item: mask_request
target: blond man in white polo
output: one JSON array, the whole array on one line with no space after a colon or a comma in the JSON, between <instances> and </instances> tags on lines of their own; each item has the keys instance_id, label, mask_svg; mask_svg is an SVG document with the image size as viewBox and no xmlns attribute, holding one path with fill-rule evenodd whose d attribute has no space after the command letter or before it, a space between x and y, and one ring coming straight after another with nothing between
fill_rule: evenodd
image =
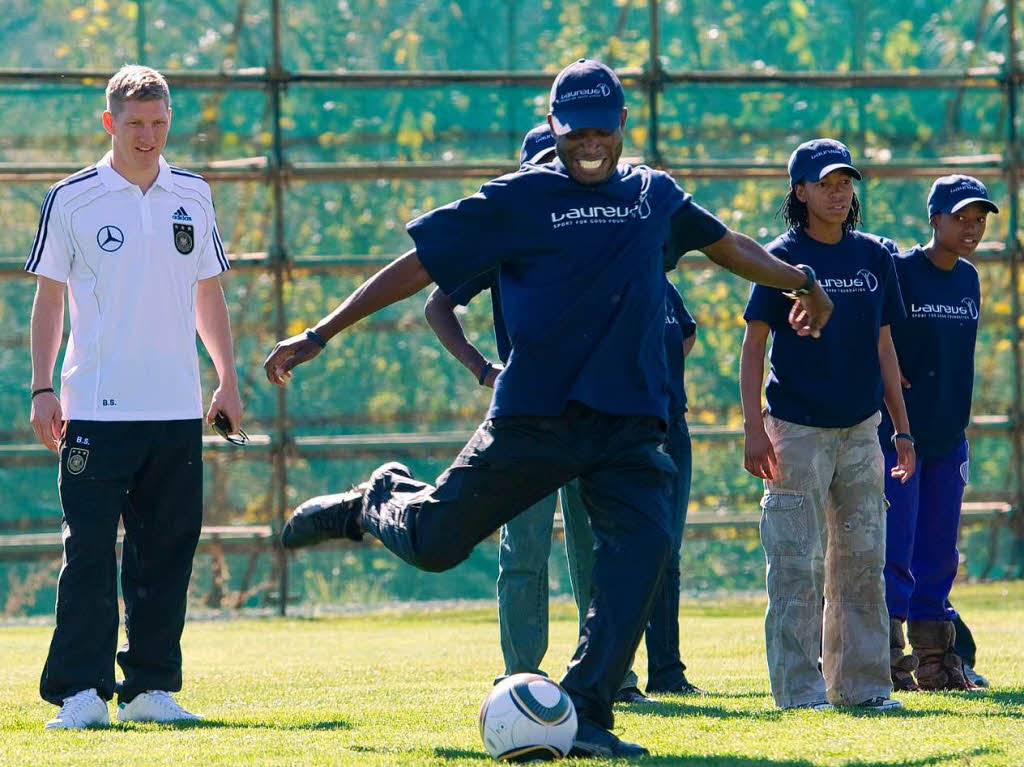
<instances>
[{"instance_id":1,"label":"blond man in white polo","mask_svg":"<svg viewBox=\"0 0 1024 767\"><path fill-rule=\"evenodd\" d=\"M227 308L218 275L230 267L217 229L210 188L202 176L168 165L161 155L171 123L170 94L164 77L148 67L125 66L108 81L103 124L113 147L99 162L53 185L43 202L38 231L24 270L38 277L31 319L31 422L39 442L60 454L59 485L63 517L64 558L58 585L56 625L39 686L42 698L61 707L46 729L71 729L110 724L107 702L118 693L118 721L168 721L198 718L170 697L182 684L180 639L185 615L187 589L202 520L202 397L195 339L198 331L220 379L205 416L209 423L220 412L237 428L242 417ZM120 520L125 530L121 569L127 641L117 652L118 612L115 544ZM65 292L68 297L71 330L57 392L53 389L53 370L61 342ZM125 677L115 683L114 653Z\"/></svg>"}]
</instances>

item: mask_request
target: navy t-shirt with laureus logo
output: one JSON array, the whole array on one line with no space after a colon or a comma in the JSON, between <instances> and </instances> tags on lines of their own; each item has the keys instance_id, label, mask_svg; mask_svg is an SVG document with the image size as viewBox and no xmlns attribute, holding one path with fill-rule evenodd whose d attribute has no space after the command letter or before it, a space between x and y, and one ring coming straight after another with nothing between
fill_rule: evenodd
<instances>
[{"instance_id":1,"label":"navy t-shirt with laureus logo","mask_svg":"<svg viewBox=\"0 0 1024 767\"><path fill-rule=\"evenodd\" d=\"M409 223L408 228L425 269L447 296L457 295L461 286L488 270L497 269L501 306L512 349L505 369L498 378L488 416L562 414L570 401L577 401L604 413L668 417L668 389L665 350L666 297L662 250L669 238L679 253L703 247L720 239L728 230L719 220L696 204L665 172L621 163L608 181L588 187L572 180L559 159L543 165L530 165L483 185L477 193L430 212Z\"/></svg>"},{"instance_id":2,"label":"navy t-shirt with laureus logo","mask_svg":"<svg viewBox=\"0 0 1024 767\"><path fill-rule=\"evenodd\" d=\"M855 231L848 232L838 244L826 244L808 237L802 228L791 229L765 248L786 263L811 265L834 304L834 312L819 339L798 336L789 326L788 315L793 302L778 289L754 285L743 318L766 322L771 328L773 338L770 355L771 366L766 385L767 411L779 419L803 425L826 428L848 428L863 421L882 408L884 391L877 348L880 328L903 318L904 309L891 253L877 236Z\"/></svg>"},{"instance_id":3,"label":"navy t-shirt with laureus logo","mask_svg":"<svg viewBox=\"0 0 1024 767\"><path fill-rule=\"evenodd\" d=\"M922 457L941 457L960 446L965 437L965 429L969 422L974 380L974 354L981 301L978 271L968 260L959 259L951 271L940 269L927 258L922 247L918 245L894 259L907 314L905 320L893 322L892 331L902 373L912 386L903 390L916 451ZM888 445L894 428L886 413L879 430L883 444Z\"/></svg>"}]
</instances>

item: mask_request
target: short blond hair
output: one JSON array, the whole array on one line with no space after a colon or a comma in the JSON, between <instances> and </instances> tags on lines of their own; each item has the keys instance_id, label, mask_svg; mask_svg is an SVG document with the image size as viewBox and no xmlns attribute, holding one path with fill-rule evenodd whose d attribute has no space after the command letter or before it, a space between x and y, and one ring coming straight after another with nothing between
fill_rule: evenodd
<instances>
[{"instance_id":1,"label":"short blond hair","mask_svg":"<svg viewBox=\"0 0 1024 767\"><path fill-rule=\"evenodd\" d=\"M115 117L120 113L124 104L129 100L148 101L161 99L169 110L170 106L170 94L166 80L159 72L151 68L139 65L125 65L112 76L107 85L106 92L107 108Z\"/></svg>"}]
</instances>

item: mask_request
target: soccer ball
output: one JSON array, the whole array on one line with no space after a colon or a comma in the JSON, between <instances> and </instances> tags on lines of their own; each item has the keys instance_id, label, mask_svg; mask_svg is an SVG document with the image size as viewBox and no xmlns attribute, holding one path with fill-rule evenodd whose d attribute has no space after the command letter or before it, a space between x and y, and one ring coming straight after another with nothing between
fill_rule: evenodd
<instances>
[{"instance_id":1,"label":"soccer ball","mask_svg":"<svg viewBox=\"0 0 1024 767\"><path fill-rule=\"evenodd\" d=\"M535 674L522 673L509 676L496 685L482 703L479 718L481 736L487 750L496 760L521 762L558 759L566 756L573 746L577 730L577 715L571 699L557 683L545 677Z\"/></svg>"}]
</instances>

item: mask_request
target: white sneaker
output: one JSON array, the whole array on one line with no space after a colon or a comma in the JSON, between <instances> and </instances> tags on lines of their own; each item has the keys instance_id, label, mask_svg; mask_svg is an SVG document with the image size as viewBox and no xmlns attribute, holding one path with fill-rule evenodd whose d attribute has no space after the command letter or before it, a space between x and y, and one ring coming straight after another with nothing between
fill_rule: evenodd
<instances>
[{"instance_id":1,"label":"white sneaker","mask_svg":"<svg viewBox=\"0 0 1024 767\"><path fill-rule=\"evenodd\" d=\"M166 722L200 720L201 716L191 713L180 706L167 691L159 690L150 690L139 694L129 703L119 703L116 715L117 721L122 722L134 721L139 722Z\"/></svg>"},{"instance_id":2,"label":"white sneaker","mask_svg":"<svg viewBox=\"0 0 1024 767\"><path fill-rule=\"evenodd\" d=\"M69 729L82 729L92 726L109 726L110 720L106 702L98 695L95 688L89 688L64 699L62 707L53 719L49 720L44 726L44 730Z\"/></svg>"}]
</instances>

